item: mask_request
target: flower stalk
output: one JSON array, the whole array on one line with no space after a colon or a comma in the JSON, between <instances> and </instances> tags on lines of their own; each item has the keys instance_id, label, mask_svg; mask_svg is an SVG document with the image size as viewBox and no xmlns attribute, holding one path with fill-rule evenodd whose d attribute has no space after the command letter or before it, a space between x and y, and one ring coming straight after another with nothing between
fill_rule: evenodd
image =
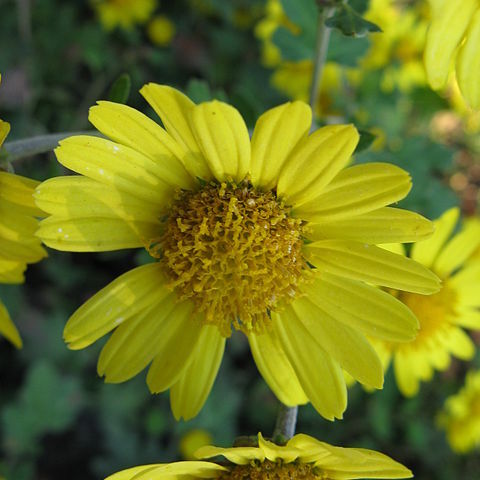
<instances>
[{"instance_id":1,"label":"flower stalk","mask_svg":"<svg viewBox=\"0 0 480 480\"><path fill-rule=\"evenodd\" d=\"M286 443L289 439L293 437L295 433L298 410L298 406L290 407L280 403L275 426L272 438L275 443L280 444Z\"/></svg>"}]
</instances>

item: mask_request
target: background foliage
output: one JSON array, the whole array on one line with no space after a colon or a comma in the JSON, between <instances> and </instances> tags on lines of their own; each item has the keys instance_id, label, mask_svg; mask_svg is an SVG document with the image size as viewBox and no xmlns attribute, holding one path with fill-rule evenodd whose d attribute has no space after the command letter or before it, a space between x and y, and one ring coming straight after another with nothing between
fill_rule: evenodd
<instances>
[{"instance_id":1,"label":"background foliage","mask_svg":"<svg viewBox=\"0 0 480 480\"><path fill-rule=\"evenodd\" d=\"M237 435L272 432L278 403L257 372L244 337L236 334L229 343L218 379L200 416L189 422L175 422L168 407L168 394L150 396L142 375L122 385L106 385L96 376L96 363L101 341L84 351L68 351L62 340L62 329L70 314L94 293L122 273L150 259L145 253L132 251L95 254L73 254L50 251L48 260L28 268L26 286L0 286L0 293L24 338L24 348L19 351L2 339L0 351L0 472L9 480L58 479L83 480L98 479L131 465L179 459L179 441L195 427L207 430L217 445L229 445ZM177 30L171 43L163 48L152 44L143 25L127 30L105 31L88 2L55 0L22 1L0 0L0 70L4 79L0 91L1 117L13 124L9 140L45 133L88 129L87 109L99 99L111 98L111 87L123 72L132 80L127 103L155 117L137 91L146 82L168 83L183 89L197 102L214 97L227 99L241 111L250 128L261 111L288 99L270 84L271 70L261 65L261 44L253 31L265 12L264 0L182 0L162 3L156 11L169 17ZM329 99L336 113L378 136L372 146L357 154L355 162L387 160L410 171L415 186L403 205L433 218L451 206L459 204L468 215L475 212L480 172L478 134L464 134L457 117L439 117L439 111L449 115L448 102L422 85L406 93L395 89L385 92L380 87L382 69L368 72L360 82ZM370 395L357 385L349 391L349 405L344 420L331 423L322 419L310 406L300 408L298 430L336 444L378 449L410 467L419 479L478 478L480 459L477 453L459 457L451 452L442 433L435 428L435 415L446 397L458 389L469 365L453 362L449 370L421 388L421 394L410 400L401 397L389 372L384 390ZM299 61L312 58L316 23L309 1L282 0L283 7L300 30L294 33L286 28L277 29L272 38L285 60ZM346 67L356 67L369 48L371 37L347 38L334 31L328 59ZM15 164L16 172L41 180L64 172L51 153ZM365 11L366 1L355 1L350 3ZM479 354L471 364L480 367Z\"/></svg>"}]
</instances>

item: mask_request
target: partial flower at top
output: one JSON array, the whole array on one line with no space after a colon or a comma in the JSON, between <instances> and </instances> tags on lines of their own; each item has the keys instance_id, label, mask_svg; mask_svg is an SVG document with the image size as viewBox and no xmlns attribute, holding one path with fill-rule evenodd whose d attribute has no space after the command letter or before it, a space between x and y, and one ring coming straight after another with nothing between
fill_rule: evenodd
<instances>
[{"instance_id":1,"label":"partial flower at top","mask_svg":"<svg viewBox=\"0 0 480 480\"><path fill-rule=\"evenodd\" d=\"M415 6L401 6L393 0L371 0L365 18L380 26L382 32L374 33L369 36L372 45L361 63L362 67L368 70L375 70L382 69L381 88L385 91L391 91L396 88L403 92L407 92L418 86L426 85L425 71L422 58L428 24L427 19L423 13L422 6L423 2L417 2Z\"/></svg>"},{"instance_id":2,"label":"partial flower at top","mask_svg":"<svg viewBox=\"0 0 480 480\"><path fill-rule=\"evenodd\" d=\"M448 442L453 450L458 453L466 453L480 446L480 371L471 371L467 373L465 384L458 393L447 398L443 409L438 416L437 421L440 428L446 430Z\"/></svg>"},{"instance_id":3,"label":"partial flower at top","mask_svg":"<svg viewBox=\"0 0 480 480\"><path fill-rule=\"evenodd\" d=\"M142 24L148 21L151 17L157 5L157 0L92 0L92 4L97 13L102 24L106 30L112 30L117 27L125 29L130 29L137 24Z\"/></svg>"},{"instance_id":4,"label":"partial flower at top","mask_svg":"<svg viewBox=\"0 0 480 480\"><path fill-rule=\"evenodd\" d=\"M425 51L425 64L428 80L433 89L437 90L445 87L451 70L455 71L456 76L460 90L468 105L475 110L480 110L480 0L462 0L461 4L457 2L441 0L429 0L431 8L432 21L428 32Z\"/></svg>"},{"instance_id":5,"label":"partial flower at top","mask_svg":"<svg viewBox=\"0 0 480 480\"><path fill-rule=\"evenodd\" d=\"M43 212L38 209L34 203L33 194L34 189L39 183L24 177L0 171L0 283L14 284L23 283L24 279L24 272L28 263L37 262L46 256L46 251L42 248L40 240L34 235L37 228L37 221L35 217L43 216ZM22 340L4 305L0 299L0 333L14 344L19 349L22 345ZM10 129L10 125L0 119L0 147L1 147Z\"/></svg>"},{"instance_id":6,"label":"partial flower at top","mask_svg":"<svg viewBox=\"0 0 480 480\"><path fill-rule=\"evenodd\" d=\"M437 294L426 296L403 292L392 292L414 312L420 323L420 330L415 340L408 343L374 342L386 368L393 357L396 380L401 392L408 397L418 394L420 381L431 381L435 369L442 371L447 369L450 363L450 355L469 361L475 354L475 345L462 328L480 329L480 261L471 257L480 245L480 221L470 221L459 233L449 240L457 222L459 211L455 208L444 213L435 223L435 233L430 239L417 243L412 247L411 258L432 269L442 280L442 288Z\"/></svg>"},{"instance_id":7,"label":"partial flower at top","mask_svg":"<svg viewBox=\"0 0 480 480\"><path fill-rule=\"evenodd\" d=\"M266 381L284 405L295 405L310 401L325 418L340 418L347 405L342 367L360 382L377 389L383 387L383 367L365 335L399 342L413 340L419 324L406 305L371 284L427 295L439 290L438 278L420 264L374 245L378 243L413 242L430 236L433 224L415 213L385 206L404 198L412 186L408 174L396 166L379 163L347 167L360 135L352 125L331 125L310 134L312 111L304 102L287 103L265 112L256 123L252 139L238 110L217 100L196 105L175 88L149 83L140 91L160 117L165 129L129 106L102 101L90 110L90 122L111 140L90 135L67 138L56 151L59 162L82 175L49 179L36 189L37 205L52 215L41 223L38 235L49 247L67 251L104 251L144 247L156 261L127 272L95 295L74 313L65 328L64 338L72 349L83 349L114 329L99 358L98 371L109 382L124 382L151 364L146 379L151 392L169 391L174 416L188 419L196 415L207 398L221 363L225 342L235 328L247 335L256 364Z\"/></svg>"},{"instance_id":8,"label":"partial flower at top","mask_svg":"<svg viewBox=\"0 0 480 480\"><path fill-rule=\"evenodd\" d=\"M134 467L109 476L106 480L157 480L174 478L178 480L213 479L226 480L325 480L376 479L394 479L409 478L413 476L410 470L387 456L372 450L356 448L343 448L330 445L304 434L297 434L283 447L264 439L259 432L258 437L258 446L223 448L212 446L201 447L196 453L196 458L205 459L221 456L227 461L188 461L165 464L154 464Z\"/></svg>"}]
</instances>

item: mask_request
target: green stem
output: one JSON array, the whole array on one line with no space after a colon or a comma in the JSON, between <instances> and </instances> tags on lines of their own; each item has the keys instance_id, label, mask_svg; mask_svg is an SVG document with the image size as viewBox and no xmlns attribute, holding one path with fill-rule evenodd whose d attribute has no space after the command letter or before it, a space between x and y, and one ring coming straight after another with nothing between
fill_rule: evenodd
<instances>
[{"instance_id":1,"label":"green stem","mask_svg":"<svg viewBox=\"0 0 480 480\"><path fill-rule=\"evenodd\" d=\"M317 102L319 86L320 84L323 71L326 60L331 29L325 25L325 21L332 15L335 9L334 7L324 7L320 6L319 11L317 31L317 36L315 52L314 67L310 91L310 100L309 102L312 109L315 113L315 107Z\"/></svg>"},{"instance_id":2,"label":"green stem","mask_svg":"<svg viewBox=\"0 0 480 480\"><path fill-rule=\"evenodd\" d=\"M3 145L2 159L7 162L12 162L39 154L48 152L53 150L58 144L62 140L73 135L88 135L99 136L99 133L95 131L82 131L80 132L68 132L43 135L15 141L7 142Z\"/></svg>"},{"instance_id":3,"label":"green stem","mask_svg":"<svg viewBox=\"0 0 480 480\"><path fill-rule=\"evenodd\" d=\"M277 443L285 443L288 439L292 438L295 432L298 410L298 406L292 407L288 407L284 404L280 403L275 426L274 431L272 436L273 440Z\"/></svg>"}]
</instances>

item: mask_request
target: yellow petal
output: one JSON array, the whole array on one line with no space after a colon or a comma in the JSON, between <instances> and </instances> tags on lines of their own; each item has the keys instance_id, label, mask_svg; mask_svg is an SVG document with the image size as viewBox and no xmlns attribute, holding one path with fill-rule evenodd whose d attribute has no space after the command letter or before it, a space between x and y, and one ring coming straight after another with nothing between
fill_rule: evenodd
<instances>
[{"instance_id":1,"label":"yellow petal","mask_svg":"<svg viewBox=\"0 0 480 480\"><path fill-rule=\"evenodd\" d=\"M0 283L16 284L23 283L24 279L24 272L26 269L26 262L21 262L2 259L0 256Z\"/></svg>"},{"instance_id":2,"label":"yellow petal","mask_svg":"<svg viewBox=\"0 0 480 480\"><path fill-rule=\"evenodd\" d=\"M152 393L158 393L167 389L180 379L182 373L189 365L194 358L192 354L199 340L202 326L200 321L192 315L194 308L193 302L188 301L181 301L177 305L165 324L165 326L160 343L160 348L149 369L147 376L147 383L149 388Z\"/></svg>"},{"instance_id":3,"label":"yellow petal","mask_svg":"<svg viewBox=\"0 0 480 480\"><path fill-rule=\"evenodd\" d=\"M334 238L357 241L372 244L402 242L414 242L424 239L433 233L433 223L420 215L409 211L395 208L385 207L360 215L343 219L324 222L310 225L312 233L309 237L315 240Z\"/></svg>"},{"instance_id":4,"label":"yellow petal","mask_svg":"<svg viewBox=\"0 0 480 480\"><path fill-rule=\"evenodd\" d=\"M371 163L353 166L341 171L316 199L293 210L294 215L314 223L320 223L328 221L338 220L370 212L400 200L406 196L411 187L411 181L407 172L393 165L382 163Z\"/></svg>"},{"instance_id":5,"label":"yellow petal","mask_svg":"<svg viewBox=\"0 0 480 480\"><path fill-rule=\"evenodd\" d=\"M267 459L273 462L276 462L280 460L285 463L290 463L299 457L301 452L297 449L289 445L285 446L280 446L276 444L265 439L260 432L258 435L258 440L259 448L264 452L266 459Z\"/></svg>"},{"instance_id":6,"label":"yellow petal","mask_svg":"<svg viewBox=\"0 0 480 480\"><path fill-rule=\"evenodd\" d=\"M189 366L185 369L177 382L171 387L170 394L170 399L172 411L177 421L183 417L186 421L196 416L203 406L210 392L214 382L223 357L226 339L220 335L216 326L207 325L202 327L199 340L192 353L192 360Z\"/></svg>"},{"instance_id":7,"label":"yellow petal","mask_svg":"<svg viewBox=\"0 0 480 480\"><path fill-rule=\"evenodd\" d=\"M333 241L327 240L311 243L304 247L312 262L319 270L352 279L401 290L423 294L431 294L439 290L440 286L439 280L435 275L422 265L417 263L410 259L390 252L372 245L343 241Z\"/></svg>"},{"instance_id":8,"label":"yellow petal","mask_svg":"<svg viewBox=\"0 0 480 480\"><path fill-rule=\"evenodd\" d=\"M140 222L126 221L120 218L115 218L112 214L111 218L104 217L78 218L71 219L53 216L41 221L37 235L49 247L63 251L90 252L110 251L124 249L142 247L152 239L157 238L159 233L159 224L151 222Z\"/></svg>"},{"instance_id":9,"label":"yellow petal","mask_svg":"<svg viewBox=\"0 0 480 480\"><path fill-rule=\"evenodd\" d=\"M407 352L400 351L395 354L393 363L394 367L395 376L398 387L402 394L408 397L413 397L418 393L420 384L419 380L416 374L417 363L415 361L415 357Z\"/></svg>"},{"instance_id":10,"label":"yellow petal","mask_svg":"<svg viewBox=\"0 0 480 480\"><path fill-rule=\"evenodd\" d=\"M466 261L480 245L480 222L471 222L464 227L462 231L452 238L443 249L438 256L432 268L443 278L445 278Z\"/></svg>"},{"instance_id":11,"label":"yellow petal","mask_svg":"<svg viewBox=\"0 0 480 480\"><path fill-rule=\"evenodd\" d=\"M282 403L288 406L293 406L307 403L308 399L304 392L292 367L285 353L282 349L276 336L273 331L268 333L257 335L252 333L248 335L251 351L257 367L267 384Z\"/></svg>"},{"instance_id":12,"label":"yellow petal","mask_svg":"<svg viewBox=\"0 0 480 480\"><path fill-rule=\"evenodd\" d=\"M22 341L18 331L16 327L12 321L5 306L0 299L0 334L9 340L12 344L18 348L22 348Z\"/></svg>"},{"instance_id":13,"label":"yellow petal","mask_svg":"<svg viewBox=\"0 0 480 480\"><path fill-rule=\"evenodd\" d=\"M159 217L163 214L162 207L145 201L125 192L106 186L102 183L87 177L73 175L71 176L51 178L40 184L34 194L37 205L49 214L65 218L87 218L91 217L118 218L128 221L138 221L157 222Z\"/></svg>"},{"instance_id":14,"label":"yellow petal","mask_svg":"<svg viewBox=\"0 0 480 480\"><path fill-rule=\"evenodd\" d=\"M460 328L453 326L445 337L444 341L444 345L447 347L449 352L455 356L465 361L471 360L475 354L475 345L469 336Z\"/></svg>"},{"instance_id":15,"label":"yellow petal","mask_svg":"<svg viewBox=\"0 0 480 480\"><path fill-rule=\"evenodd\" d=\"M34 189L40 183L38 182L22 176L0 171L0 204L7 206L13 205L12 209L14 209L18 214L22 214L40 217L45 215L35 204L33 196Z\"/></svg>"},{"instance_id":16,"label":"yellow petal","mask_svg":"<svg viewBox=\"0 0 480 480\"><path fill-rule=\"evenodd\" d=\"M273 326L281 344L299 380L302 387L315 409L325 418L331 420L341 418L347 403L347 392L341 368L316 342L297 317L289 305L281 314L272 313Z\"/></svg>"},{"instance_id":17,"label":"yellow petal","mask_svg":"<svg viewBox=\"0 0 480 480\"><path fill-rule=\"evenodd\" d=\"M455 320L455 324L465 328L471 329L480 330L480 311L471 308L465 307L458 311Z\"/></svg>"},{"instance_id":18,"label":"yellow petal","mask_svg":"<svg viewBox=\"0 0 480 480\"><path fill-rule=\"evenodd\" d=\"M104 376L107 383L118 383L123 382L133 377L145 368L161 350L165 337L166 324L169 316L174 309L176 297L164 287L155 292L155 300L143 310L139 312L132 318L122 323L113 333L101 351L97 366L97 372L100 377Z\"/></svg>"},{"instance_id":19,"label":"yellow petal","mask_svg":"<svg viewBox=\"0 0 480 480\"><path fill-rule=\"evenodd\" d=\"M161 465L142 465L144 466L139 466L120 471L107 477L105 480L134 480L132 479L138 480L141 476L142 473L150 473L152 472Z\"/></svg>"},{"instance_id":20,"label":"yellow petal","mask_svg":"<svg viewBox=\"0 0 480 480\"><path fill-rule=\"evenodd\" d=\"M156 301L157 295L161 295L166 282L162 273L161 266L157 263L151 263L134 269L120 276L93 296L76 311L70 318L65 327L64 338L70 348L75 350L87 347L101 337L125 321L133 317Z\"/></svg>"},{"instance_id":21,"label":"yellow petal","mask_svg":"<svg viewBox=\"0 0 480 480\"><path fill-rule=\"evenodd\" d=\"M434 8L434 15L427 35L424 58L427 75L428 80L433 89L440 89L446 84L453 56L462 40L473 15L478 6L478 0L462 0L461 9L456 2L445 2L441 8Z\"/></svg>"},{"instance_id":22,"label":"yellow petal","mask_svg":"<svg viewBox=\"0 0 480 480\"><path fill-rule=\"evenodd\" d=\"M2 146L10 130L10 124L7 122L0 120L0 147Z\"/></svg>"},{"instance_id":23,"label":"yellow petal","mask_svg":"<svg viewBox=\"0 0 480 480\"><path fill-rule=\"evenodd\" d=\"M292 307L300 321L322 349L340 364L340 366L361 383L374 388L383 388L383 368L377 355L362 333L340 322L336 318L329 315L324 309L305 298L301 297L292 302Z\"/></svg>"},{"instance_id":24,"label":"yellow petal","mask_svg":"<svg viewBox=\"0 0 480 480\"><path fill-rule=\"evenodd\" d=\"M5 260L20 261L20 262L33 263L38 261L47 256L46 251L41 246L39 240L32 236L31 238L24 238L19 241L12 241L0 237L0 257Z\"/></svg>"},{"instance_id":25,"label":"yellow petal","mask_svg":"<svg viewBox=\"0 0 480 480\"><path fill-rule=\"evenodd\" d=\"M295 207L316 199L339 171L347 165L359 139L358 131L351 125L331 125L319 129L299 144L295 149L280 172L277 189L278 196L285 199L286 203Z\"/></svg>"},{"instance_id":26,"label":"yellow petal","mask_svg":"<svg viewBox=\"0 0 480 480\"><path fill-rule=\"evenodd\" d=\"M99 101L97 105L91 108L89 112L89 120L99 131L114 141L131 148L139 152L168 169L173 184L192 189L197 185L193 178L187 171L181 160L188 154L165 130L152 120L135 109L121 104L105 101Z\"/></svg>"},{"instance_id":27,"label":"yellow petal","mask_svg":"<svg viewBox=\"0 0 480 480\"><path fill-rule=\"evenodd\" d=\"M197 450L195 454L197 458L209 458L219 456L223 456L228 460L237 465L245 465L250 464L253 460L257 460L261 462L265 461L265 455L263 451L256 447L239 447L225 448L213 446L205 446Z\"/></svg>"},{"instance_id":28,"label":"yellow petal","mask_svg":"<svg viewBox=\"0 0 480 480\"><path fill-rule=\"evenodd\" d=\"M140 92L159 116L168 133L172 136L187 153L183 160L189 172L193 173L197 177L201 178L207 181L213 178L207 163L201 154L190 124L191 112L195 105L190 99L178 90L168 86L150 83L141 88Z\"/></svg>"},{"instance_id":29,"label":"yellow petal","mask_svg":"<svg viewBox=\"0 0 480 480\"><path fill-rule=\"evenodd\" d=\"M247 128L243 119L240 114L234 107L219 101L213 101L200 104L193 109L191 121L194 135L214 177L221 182L231 178L237 182L243 180L250 168L250 140Z\"/></svg>"},{"instance_id":30,"label":"yellow petal","mask_svg":"<svg viewBox=\"0 0 480 480\"><path fill-rule=\"evenodd\" d=\"M410 257L414 260L421 263L427 267L431 267L443 246L453 231L458 220L459 213L459 209L455 207L444 212L438 219L434 221L434 234L428 239L417 243L412 246Z\"/></svg>"},{"instance_id":31,"label":"yellow petal","mask_svg":"<svg viewBox=\"0 0 480 480\"><path fill-rule=\"evenodd\" d=\"M459 51L457 59L457 67L456 71L459 87L468 105L475 110L480 110L480 16L480 4L478 4L476 12L472 18L466 34L466 39Z\"/></svg>"},{"instance_id":32,"label":"yellow petal","mask_svg":"<svg viewBox=\"0 0 480 480\"><path fill-rule=\"evenodd\" d=\"M175 183L175 176L170 173L167 167L163 166L129 147L101 138L86 136L73 136L60 142L60 146L55 151L58 161L68 168L81 174L144 200L158 205L162 205L170 200L176 186L180 186Z\"/></svg>"},{"instance_id":33,"label":"yellow petal","mask_svg":"<svg viewBox=\"0 0 480 480\"><path fill-rule=\"evenodd\" d=\"M407 306L385 291L357 281L351 280L326 273L322 273L318 279L303 288L309 299L339 321L348 326L358 329L367 335L387 341L402 342L413 340L418 332L419 325L417 319Z\"/></svg>"},{"instance_id":34,"label":"yellow petal","mask_svg":"<svg viewBox=\"0 0 480 480\"><path fill-rule=\"evenodd\" d=\"M299 141L306 137L310 129L312 117L311 108L303 102L297 101L293 103L289 102L269 110L260 116L256 123L251 142L252 155L251 176L252 184L256 187L261 187L267 190L272 189L276 186L279 174L284 164Z\"/></svg>"}]
</instances>

